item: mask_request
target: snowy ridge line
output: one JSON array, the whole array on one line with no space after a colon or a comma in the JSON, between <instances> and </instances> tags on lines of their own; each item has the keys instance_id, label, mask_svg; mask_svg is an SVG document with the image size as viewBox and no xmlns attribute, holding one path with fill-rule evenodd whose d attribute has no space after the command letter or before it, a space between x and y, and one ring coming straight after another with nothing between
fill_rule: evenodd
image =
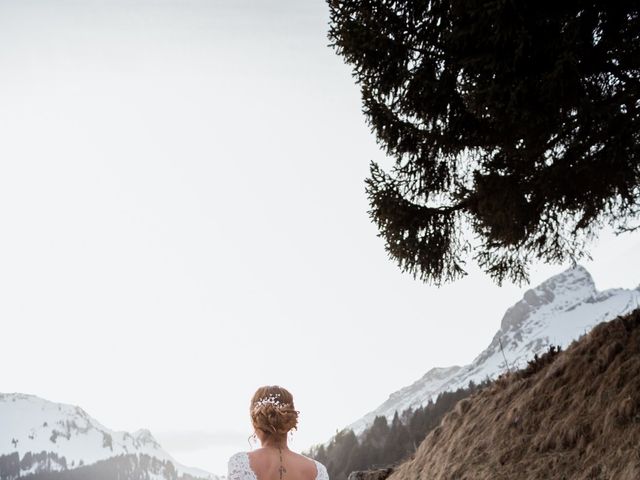
<instances>
[{"instance_id":1,"label":"snowy ridge line","mask_svg":"<svg viewBox=\"0 0 640 480\"><path fill-rule=\"evenodd\" d=\"M462 367L434 368L414 383L391 394L384 403L347 427L359 435L372 423L376 416L384 416L390 421L396 411L401 412L408 409L423 406L443 392L452 391L468 386L469 382L480 383L488 378L493 379L506 371L505 356L511 369L523 368L535 354L542 354L551 345L558 345L565 348L574 340L587 333L596 325L640 308L640 287L632 290L622 288L598 291L589 272L583 266L576 266L550 278L536 287L525 292L522 299L506 311L500 323L500 327L489 346L477 356L471 364Z\"/></svg>"},{"instance_id":2,"label":"snowy ridge line","mask_svg":"<svg viewBox=\"0 0 640 480\"><path fill-rule=\"evenodd\" d=\"M185 466L176 461L157 441L148 429L140 429L133 433L110 430L86 413L82 408L66 404L51 402L36 396L19 393L0 393L0 455L7 455L16 452L22 457L29 452L33 453L48 452L65 458L67 468L72 469L84 465L88 465L117 456L133 454L150 456L159 460L171 462L179 475L189 475L198 479L218 480L222 478L200 469ZM51 465L52 470L63 470L62 465Z\"/></svg>"}]
</instances>

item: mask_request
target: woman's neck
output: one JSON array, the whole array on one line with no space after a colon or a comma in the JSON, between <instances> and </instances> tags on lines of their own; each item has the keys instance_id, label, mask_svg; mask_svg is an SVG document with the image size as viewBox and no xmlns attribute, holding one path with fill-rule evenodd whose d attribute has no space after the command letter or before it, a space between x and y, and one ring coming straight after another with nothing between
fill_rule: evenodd
<instances>
[{"instance_id":1,"label":"woman's neck","mask_svg":"<svg viewBox=\"0 0 640 480\"><path fill-rule=\"evenodd\" d=\"M288 450L288 447L286 439L284 440L271 440L269 439L262 442L262 447L265 448L269 448L281 450Z\"/></svg>"}]
</instances>

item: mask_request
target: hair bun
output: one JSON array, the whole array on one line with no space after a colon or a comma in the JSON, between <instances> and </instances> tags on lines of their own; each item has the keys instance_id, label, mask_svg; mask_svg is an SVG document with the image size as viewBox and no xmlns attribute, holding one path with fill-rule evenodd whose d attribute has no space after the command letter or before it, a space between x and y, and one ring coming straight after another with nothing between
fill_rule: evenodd
<instances>
[{"instance_id":1,"label":"hair bun","mask_svg":"<svg viewBox=\"0 0 640 480\"><path fill-rule=\"evenodd\" d=\"M257 405L252 414L252 419L255 427L265 432L280 435L285 435L297 426L298 412L289 406L279 406L271 404Z\"/></svg>"},{"instance_id":2,"label":"hair bun","mask_svg":"<svg viewBox=\"0 0 640 480\"><path fill-rule=\"evenodd\" d=\"M297 427L299 413L294 407L292 395L286 390L280 387L273 386L271 387L262 387L255 393L252 401L251 414L251 418L254 428L258 429L269 435L274 435L279 437L286 436L288 432Z\"/></svg>"}]
</instances>

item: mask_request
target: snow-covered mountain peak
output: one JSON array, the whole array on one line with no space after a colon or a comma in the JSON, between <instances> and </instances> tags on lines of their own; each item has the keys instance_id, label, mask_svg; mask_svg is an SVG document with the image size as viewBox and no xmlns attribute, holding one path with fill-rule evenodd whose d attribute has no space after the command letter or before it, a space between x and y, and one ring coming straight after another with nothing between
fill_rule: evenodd
<instances>
[{"instance_id":1,"label":"snow-covered mountain peak","mask_svg":"<svg viewBox=\"0 0 640 480\"><path fill-rule=\"evenodd\" d=\"M386 416L390 421L396 411L400 413L409 408L415 408L424 405L441 393L468 386L469 382L480 383L488 378L494 378L509 369L524 367L534 355L541 354L552 345L564 347L587 332L597 324L628 313L640 307L640 289L613 289L600 292L596 288L592 277L583 266L575 266L545 281L524 293L523 298L507 310L501 321L499 329L489 345L470 364L463 367L435 368L428 371L422 378L390 395L387 401L348 427L359 433L372 423L376 416Z\"/></svg>"},{"instance_id":2,"label":"snow-covered mountain peak","mask_svg":"<svg viewBox=\"0 0 640 480\"><path fill-rule=\"evenodd\" d=\"M0 394L0 456L17 453L22 458L25 454L45 452L54 454L62 460L54 469L74 468L83 465L88 465L120 455L147 455L158 460L172 463L179 475L189 475L195 478L213 480L218 479L214 475L199 469L187 467L175 461L171 455L165 451L148 430L142 429L133 433L114 431L107 428L94 419L80 407L49 401L36 396L17 393Z\"/></svg>"},{"instance_id":3,"label":"snow-covered mountain peak","mask_svg":"<svg viewBox=\"0 0 640 480\"><path fill-rule=\"evenodd\" d=\"M148 429L139 429L132 434L133 438L142 446L149 446L155 448L161 448L159 443L151 433Z\"/></svg>"},{"instance_id":4,"label":"snow-covered mountain peak","mask_svg":"<svg viewBox=\"0 0 640 480\"><path fill-rule=\"evenodd\" d=\"M578 265L548 279L536 287L526 291L522 299L506 311L502 319L500 331L504 333L509 330L518 328L524 324L530 316L541 310L547 309L561 311L572 305L587 301L595 296L597 292L592 276L584 267Z\"/></svg>"}]
</instances>

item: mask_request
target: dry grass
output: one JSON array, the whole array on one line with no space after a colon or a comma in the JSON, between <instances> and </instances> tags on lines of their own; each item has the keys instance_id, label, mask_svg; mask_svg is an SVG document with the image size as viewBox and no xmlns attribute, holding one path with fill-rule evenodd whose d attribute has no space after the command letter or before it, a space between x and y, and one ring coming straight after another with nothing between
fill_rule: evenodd
<instances>
[{"instance_id":1,"label":"dry grass","mask_svg":"<svg viewBox=\"0 0 640 480\"><path fill-rule=\"evenodd\" d=\"M391 475L390 480L472 480L517 479L640 480L640 309L631 314L600 325L565 351L544 356L534 365L525 370L504 376L482 392L460 403L421 444L413 459L403 464Z\"/></svg>"}]
</instances>

